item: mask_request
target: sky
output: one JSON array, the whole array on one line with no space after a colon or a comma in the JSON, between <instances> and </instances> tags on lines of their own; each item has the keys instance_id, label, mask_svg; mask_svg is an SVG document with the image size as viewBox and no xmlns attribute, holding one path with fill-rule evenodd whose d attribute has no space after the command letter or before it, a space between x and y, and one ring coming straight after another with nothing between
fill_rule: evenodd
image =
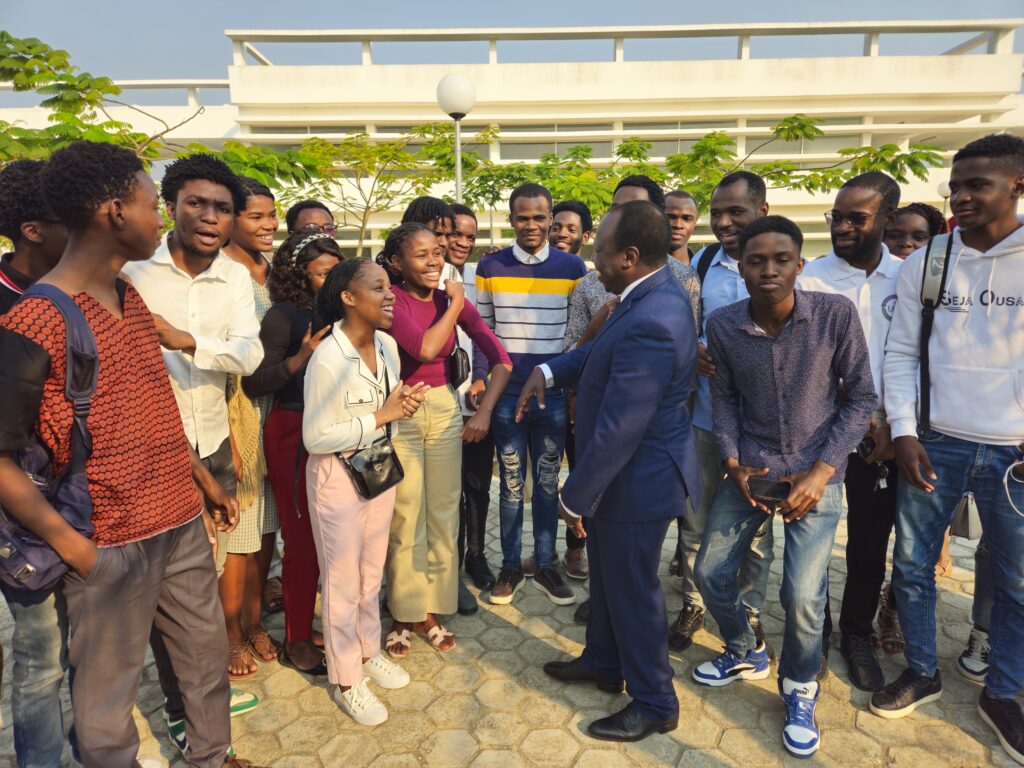
<instances>
[{"instance_id":1,"label":"sky","mask_svg":"<svg viewBox=\"0 0 1024 768\"><path fill-rule=\"evenodd\" d=\"M419 0L388 0L376 3L317 0L283 3L279 0L211 1L183 4L117 0L0 0L0 28L20 37L35 37L71 53L72 62L85 72L120 79L225 78L231 58L231 45L223 33L226 28L245 29L509 27L583 26L904 19L999 18L1024 16L1021 0L974 0L967 4L947 0L865 0L827 3L820 0L734 0L728 3L700 3L693 0L630 0L627 4L576 0L517 0L513 2L423 2ZM486 61L486 43L375 45L374 56L377 63L461 63ZM627 41L625 58L714 58L735 56L735 39L712 41ZM612 57L607 41L580 41L571 43L507 43L499 46L499 61L551 59L551 46L558 45L557 59L599 60ZM752 56L859 54L861 37L755 39ZM359 63L359 50L353 45L258 46L275 63ZM882 36L882 54L901 48L907 52L938 53L933 46L951 47L966 37L961 35L948 42ZM0 108L14 105L24 96L0 92ZM1017 31L1016 51L1024 51L1024 31Z\"/></svg>"}]
</instances>

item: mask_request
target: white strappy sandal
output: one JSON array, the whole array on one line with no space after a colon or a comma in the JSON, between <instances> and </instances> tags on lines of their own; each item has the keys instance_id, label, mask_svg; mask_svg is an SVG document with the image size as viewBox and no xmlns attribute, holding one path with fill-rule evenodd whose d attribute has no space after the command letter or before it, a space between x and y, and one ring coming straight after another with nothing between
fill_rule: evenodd
<instances>
[{"instance_id":1,"label":"white strappy sandal","mask_svg":"<svg viewBox=\"0 0 1024 768\"><path fill-rule=\"evenodd\" d=\"M411 635L409 629L404 629L399 632L392 631L387 635L385 643L385 651L393 658L404 658L411 650ZM403 646L407 649L403 652L399 653L394 650L397 646Z\"/></svg>"}]
</instances>

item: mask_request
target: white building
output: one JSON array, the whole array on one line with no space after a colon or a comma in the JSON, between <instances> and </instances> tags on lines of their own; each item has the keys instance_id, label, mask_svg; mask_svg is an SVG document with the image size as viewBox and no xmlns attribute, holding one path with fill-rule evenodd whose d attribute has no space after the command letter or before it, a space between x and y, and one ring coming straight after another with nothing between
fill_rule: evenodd
<instances>
[{"instance_id":1,"label":"white building","mask_svg":"<svg viewBox=\"0 0 1024 768\"><path fill-rule=\"evenodd\" d=\"M906 21L536 29L505 28L417 30L227 30L234 52L224 80L119 81L129 99L133 89L169 89L165 104L144 109L173 126L210 100L203 113L168 135L180 144L196 140L215 147L227 138L276 147L297 146L309 134L339 140L352 131L366 131L374 138L392 138L417 124L445 119L435 101L435 86L446 73L459 70L476 82L477 105L463 123L465 141L472 144L475 127L495 125L501 138L487 150L492 161L535 161L541 154L581 143L592 145L595 162L611 162L615 143L634 135L653 141L655 159L684 150L710 130L725 130L736 139L740 158L769 135L769 127L780 118L800 112L823 120L824 136L814 141L775 145L753 156L756 162L784 159L815 165L840 162L836 149L862 145L928 143L947 147L946 160L965 142L996 130L1024 134L1023 55L1014 52L1014 36L1024 19L963 21ZM827 250L828 235L822 215L833 196L770 189L771 209L795 219L807 233L809 256ZM405 46L402 59L435 60L448 49L478 53L479 64L380 64L398 46ZM944 207L937 189L947 170L934 168L927 181L913 181L904 188L904 202L921 201ZM559 61L559 52L579 41L607 42L607 61ZM643 60L653 45L680 51L712 50L707 59ZM802 51L812 38L826 39L833 56L783 58L761 52ZM298 45L315 46L336 64L286 64ZM512 61L523 40L549 42L542 62ZM0 119L40 125L45 118L40 109L0 109ZM160 123L126 109L114 113L144 131L161 130ZM374 235L396 221L401 212L390 212L372 221ZM228 103L215 104L208 89L228 89ZM703 220L696 241L711 237ZM483 242L487 242L487 216L481 216Z\"/></svg>"}]
</instances>

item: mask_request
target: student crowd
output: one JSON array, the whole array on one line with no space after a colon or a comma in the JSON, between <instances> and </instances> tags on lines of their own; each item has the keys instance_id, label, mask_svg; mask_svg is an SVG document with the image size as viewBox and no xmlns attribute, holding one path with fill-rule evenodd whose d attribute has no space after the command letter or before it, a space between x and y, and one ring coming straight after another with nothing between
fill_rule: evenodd
<instances>
[{"instance_id":1,"label":"student crowd","mask_svg":"<svg viewBox=\"0 0 1024 768\"><path fill-rule=\"evenodd\" d=\"M558 554L558 517L577 518L560 501L562 454L575 467L574 392L548 388L543 404L531 400L531 373L595 338L624 297L606 291L601 255L591 272L579 255L596 230L587 206L524 183L508 199L515 242L469 263L478 232L474 211L427 196L413 200L374 261L345 257L328 206L308 199L286 211L287 237L269 260L278 226L273 192L206 154L170 163L158 190L132 152L80 141L41 161L14 161L0 171L0 232L15 245L0 263L0 565L26 540L56 552L68 573L42 589L24 587L33 570L0 567L0 584L14 621L11 699L18 766L60 766L65 736L59 691L69 668L74 721L69 737L75 758L88 768L134 766L140 741L131 716L148 647L152 651L165 701L166 732L191 767L251 766L231 749L230 720L259 706L255 695L233 685L272 661L331 681L338 706L361 725L382 724L389 713L372 688L398 689L411 681L401 664L415 633L444 654L458 643L445 617L479 610L461 571L495 604L509 604L527 582L559 606L577 602L571 582L589 577L583 525L566 525L563 557ZM955 229L930 205L900 205L900 187L883 172L864 173L843 184L826 216L833 248L825 257L804 261L799 227L770 213L764 181L746 170L721 178L709 205L714 244L694 253L687 248L699 215L693 197L638 175L622 179L611 203L621 216L604 249L627 249L627 224L653 205L671 238L666 267L688 299L698 343L689 403L703 492L678 511L678 548L670 566L685 604L658 642L685 652L710 612L725 644L721 655L692 669L695 683L714 687L768 676L775 657L760 624L774 552L773 515L786 523L781 600L787 618L777 665L785 747L796 756L811 756L821 743L815 713L832 633L828 596L841 590L840 645L854 687L873 692L869 709L884 718L900 718L943 693L935 640L936 576L948 568L948 529L955 514L980 517L972 632L956 671L980 685L979 711L1011 758L1024 765L1024 715L1015 698L1024 683L1024 232L1016 207L1024 189L1024 139L994 134L968 144L954 158L949 182ZM584 669L586 660L546 666L560 680L644 694L625 667L611 679ZM501 562L495 574L484 553L490 479L498 461ZM635 739L675 727L679 714L674 692L628 732L601 738ZM84 474L93 530L84 534L70 524L63 488ZM828 583L828 564L842 510L847 509L846 584ZM50 461L48 484L25 473L25 458L41 445ZM905 653L907 669L887 684L875 652ZM522 557L527 475L532 482L532 552ZM96 345L91 359L71 344L82 326L80 311ZM285 636L272 639L261 617L284 608ZM280 579L270 579L279 531L283 540ZM886 552L895 528L892 578L886 586ZM381 590L391 626L381 638ZM589 600L577 606L576 621L590 620ZM319 589L322 633L313 627ZM88 397L69 394L83 380Z\"/></svg>"}]
</instances>

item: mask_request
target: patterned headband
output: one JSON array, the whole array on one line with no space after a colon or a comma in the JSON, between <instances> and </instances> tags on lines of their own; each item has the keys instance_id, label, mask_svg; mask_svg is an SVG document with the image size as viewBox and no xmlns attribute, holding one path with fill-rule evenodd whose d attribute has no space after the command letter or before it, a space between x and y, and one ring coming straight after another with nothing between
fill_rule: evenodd
<instances>
[{"instance_id":1,"label":"patterned headband","mask_svg":"<svg viewBox=\"0 0 1024 768\"><path fill-rule=\"evenodd\" d=\"M322 232L317 232L306 237L299 242L292 252L293 258L297 258L303 249L315 241L323 239L333 239L332 235Z\"/></svg>"}]
</instances>

